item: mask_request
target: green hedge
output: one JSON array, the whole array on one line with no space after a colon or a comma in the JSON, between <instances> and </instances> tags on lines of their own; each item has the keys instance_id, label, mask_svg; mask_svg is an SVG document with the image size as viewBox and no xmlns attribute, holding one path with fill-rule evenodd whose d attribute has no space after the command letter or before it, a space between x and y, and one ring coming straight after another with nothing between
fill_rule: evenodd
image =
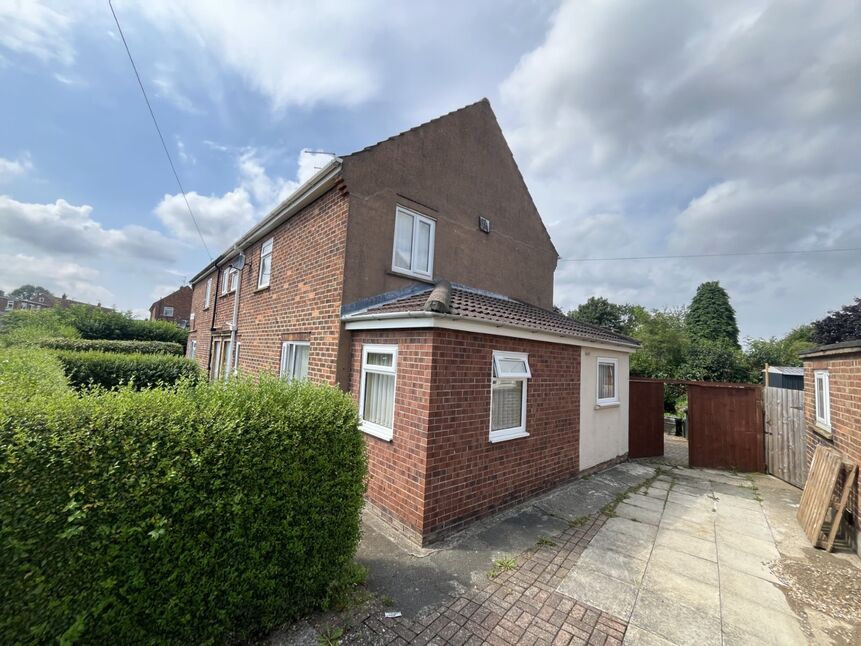
<instances>
[{"instance_id":1,"label":"green hedge","mask_svg":"<svg viewBox=\"0 0 861 646\"><path fill-rule=\"evenodd\" d=\"M126 384L132 383L136 389L160 385L171 385L183 378L197 379L201 373L195 361L180 356L148 354L127 354L93 351L82 352L68 351L56 351L55 355L62 364L70 384L76 388L80 388L94 385L109 389Z\"/></svg>"},{"instance_id":2,"label":"green hedge","mask_svg":"<svg viewBox=\"0 0 861 646\"><path fill-rule=\"evenodd\" d=\"M132 319L130 314L113 311L106 311L84 305L77 305L64 310L62 316L79 332L81 337L88 339L134 340L174 342L185 346L188 335L188 331L170 322Z\"/></svg>"},{"instance_id":3,"label":"green hedge","mask_svg":"<svg viewBox=\"0 0 861 646\"><path fill-rule=\"evenodd\" d=\"M37 346L50 349L74 351L96 351L118 353L156 354L183 355L185 350L181 344L172 342L154 341L115 340L93 339L78 339L54 338L40 341Z\"/></svg>"},{"instance_id":4,"label":"green hedge","mask_svg":"<svg viewBox=\"0 0 861 646\"><path fill-rule=\"evenodd\" d=\"M0 417L0 638L0 643L172 644L237 642L246 639L327 603L336 587L345 579L359 538L366 463L354 402L335 388L272 379L255 383L239 380L138 391L129 389L28 398L26 404Z\"/></svg>"},{"instance_id":5,"label":"green hedge","mask_svg":"<svg viewBox=\"0 0 861 646\"><path fill-rule=\"evenodd\" d=\"M13 406L12 402L42 394L47 395L63 393L69 390L68 382L60 363L49 351L26 348L6 348L0 355L0 402L5 402L9 407Z\"/></svg>"}]
</instances>

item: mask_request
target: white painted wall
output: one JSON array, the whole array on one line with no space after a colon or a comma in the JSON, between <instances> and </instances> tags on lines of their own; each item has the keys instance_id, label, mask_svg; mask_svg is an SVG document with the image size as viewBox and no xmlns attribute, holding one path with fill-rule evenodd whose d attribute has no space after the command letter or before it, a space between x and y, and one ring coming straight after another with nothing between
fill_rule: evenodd
<instances>
[{"instance_id":1,"label":"white painted wall","mask_svg":"<svg viewBox=\"0 0 861 646\"><path fill-rule=\"evenodd\" d=\"M579 456L580 460L580 471L625 454L628 450L629 380L629 353L583 347L581 351L581 419ZM620 404L611 406L597 407L597 362L599 357L618 359L618 383Z\"/></svg>"}]
</instances>

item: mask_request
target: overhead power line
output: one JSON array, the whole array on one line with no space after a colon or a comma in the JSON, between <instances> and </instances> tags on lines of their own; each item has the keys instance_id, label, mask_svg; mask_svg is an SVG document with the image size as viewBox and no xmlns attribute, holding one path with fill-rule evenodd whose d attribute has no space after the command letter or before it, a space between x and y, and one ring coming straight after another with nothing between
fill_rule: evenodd
<instances>
[{"instance_id":1,"label":"overhead power line","mask_svg":"<svg viewBox=\"0 0 861 646\"><path fill-rule=\"evenodd\" d=\"M113 16L139 86L166 156L193 223L203 246L211 261L212 256L197 221L189 202L184 188L169 151L143 84L117 15L112 5L111 0L108 0L108 5Z\"/></svg>"},{"instance_id":2,"label":"overhead power line","mask_svg":"<svg viewBox=\"0 0 861 646\"><path fill-rule=\"evenodd\" d=\"M856 247L852 248L843 248L821 249L776 251L712 253L700 254L659 255L651 256L610 257L604 258L560 258L560 262L582 262L615 261L650 260L663 259L681 259L723 257L752 256L819 254L841 252L856 252L861 251L861 247Z\"/></svg>"}]
</instances>

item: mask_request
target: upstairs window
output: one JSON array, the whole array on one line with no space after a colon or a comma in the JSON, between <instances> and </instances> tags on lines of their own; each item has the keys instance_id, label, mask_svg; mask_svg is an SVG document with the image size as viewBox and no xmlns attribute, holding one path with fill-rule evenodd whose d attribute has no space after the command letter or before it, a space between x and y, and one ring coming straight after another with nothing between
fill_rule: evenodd
<instances>
[{"instance_id":1,"label":"upstairs window","mask_svg":"<svg viewBox=\"0 0 861 646\"><path fill-rule=\"evenodd\" d=\"M192 340L190 344L189 357L190 359L194 359L196 356L197 342L196 340Z\"/></svg>"},{"instance_id":2,"label":"upstairs window","mask_svg":"<svg viewBox=\"0 0 861 646\"><path fill-rule=\"evenodd\" d=\"M433 265L435 224L434 220L398 205L396 212L393 259L393 271L409 274L424 278L433 278Z\"/></svg>"},{"instance_id":3,"label":"upstairs window","mask_svg":"<svg viewBox=\"0 0 861 646\"><path fill-rule=\"evenodd\" d=\"M496 442L527 436L526 423L527 382L531 375L527 353L494 352L492 360L490 440Z\"/></svg>"},{"instance_id":4,"label":"upstairs window","mask_svg":"<svg viewBox=\"0 0 861 646\"><path fill-rule=\"evenodd\" d=\"M259 274L258 279L258 288L268 287L270 283L271 264L272 262L273 239L270 239L261 245Z\"/></svg>"},{"instance_id":5,"label":"upstairs window","mask_svg":"<svg viewBox=\"0 0 861 646\"><path fill-rule=\"evenodd\" d=\"M211 293L212 289L212 280L211 276L207 281L205 290L204 303L204 310L210 306Z\"/></svg>"},{"instance_id":6,"label":"upstairs window","mask_svg":"<svg viewBox=\"0 0 861 646\"><path fill-rule=\"evenodd\" d=\"M602 405L619 404L618 387L618 360L611 358L598 358L597 367L597 404Z\"/></svg>"},{"instance_id":7,"label":"upstairs window","mask_svg":"<svg viewBox=\"0 0 861 646\"><path fill-rule=\"evenodd\" d=\"M174 308L171 306L164 306L163 309L163 316L168 317L173 317L174 315Z\"/></svg>"},{"instance_id":8,"label":"upstairs window","mask_svg":"<svg viewBox=\"0 0 861 646\"><path fill-rule=\"evenodd\" d=\"M831 429L830 420L830 393L829 374L827 370L818 370L814 372L815 390L815 416L817 425L827 430Z\"/></svg>"},{"instance_id":9,"label":"upstairs window","mask_svg":"<svg viewBox=\"0 0 861 646\"><path fill-rule=\"evenodd\" d=\"M362 431L388 441L393 439L393 430L397 353L397 346L379 345L364 345L363 354L360 394L360 417Z\"/></svg>"},{"instance_id":10,"label":"upstairs window","mask_svg":"<svg viewBox=\"0 0 861 646\"><path fill-rule=\"evenodd\" d=\"M308 375L309 354L310 346L308 342L283 342L282 347L280 369L280 376L289 380L299 380L306 379Z\"/></svg>"},{"instance_id":11,"label":"upstairs window","mask_svg":"<svg viewBox=\"0 0 861 646\"><path fill-rule=\"evenodd\" d=\"M222 280L222 295L236 290L238 282L239 273L237 269L233 267L227 266L224 270Z\"/></svg>"}]
</instances>

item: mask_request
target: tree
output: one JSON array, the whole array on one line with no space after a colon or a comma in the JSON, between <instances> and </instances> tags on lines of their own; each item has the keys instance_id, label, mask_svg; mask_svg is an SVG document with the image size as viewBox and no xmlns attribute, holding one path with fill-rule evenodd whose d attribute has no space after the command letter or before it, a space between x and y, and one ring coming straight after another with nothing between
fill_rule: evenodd
<instances>
[{"instance_id":1,"label":"tree","mask_svg":"<svg viewBox=\"0 0 861 646\"><path fill-rule=\"evenodd\" d=\"M839 310L830 312L826 317L812 324L813 328L812 340L819 344L832 344L852 340L861 339L861 298L855 298L855 303L843 307Z\"/></svg>"},{"instance_id":2,"label":"tree","mask_svg":"<svg viewBox=\"0 0 861 646\"><path fill-rule=\"evenodd\" d=\"M684 362L690 343L685 325L686 313L684 308L679 309L655 310L649 312L640 307L635 316L635 325L631 334L643 344L630 358L630 372L635 375L658 378L676 378L679 366Z\"/></svg>"},{"instance_id":3,"label":"tree","mask_svg":"<svg viewBox=\"0 0 861 646\"><path fill-rule=\"evenodd\" d=\"M686 321L688 332L693 341L707 340L713 341L724 340L739 348L738 337L739 333L734 310L730 303L729 297L725 289L721 287L718 281L711 281L700 284L688 310Z\"/></svg>"},{"instance_id":4,"label":"tree","mask_svg":"<svg viewBox=\"0 0 861 646\"><path fill-rule=\"evenodd\" d=\"M32 299L37 293L43 293L52 296L54 295L47 289L43 287L29 284L25 284L11 291L8 296L13 299Z\"/></svg>"},{"instance_id":5,"label":"tree","mask_svg":"<svg viewBox=\"0 0 861 646\"><path fill-rule=\"evenodd\" d=\"M739 347L727 338L713 340L709 339L699 339L692 343L685 361L679 369L679 378L688 380L705 381L736 382L747 382L750 376L747 362Z\"/></svg>"},{"instance_id":6,"label":"tree","mask_svg":"<svg viewBox=\"0 0 861 646\"><path fill-rule=\"evenodd\" d=\"M576 320L612 330L622 334L630 334L635 324L635 316L638 311L645 311L642 307L633 305L621 305L610 302L607 298L593 296L575 310L569 311L567 315Z\"/></svg>"},{"instance_id":7,"label":"tree","mask_svg":"<svg viewBox=\"0 0 861 646\"><path fill-rule=\"evenodd\" d=\"M803 325L795 328L782 338L773 337L766 339L748 339L745 355L750 369L750 373L752 381L760 381L762 376L761 372L766 364L778 366L802 366L800 352L809 349L815 344L811 342L812 325Z\"/></svg>"}]
</instances>

